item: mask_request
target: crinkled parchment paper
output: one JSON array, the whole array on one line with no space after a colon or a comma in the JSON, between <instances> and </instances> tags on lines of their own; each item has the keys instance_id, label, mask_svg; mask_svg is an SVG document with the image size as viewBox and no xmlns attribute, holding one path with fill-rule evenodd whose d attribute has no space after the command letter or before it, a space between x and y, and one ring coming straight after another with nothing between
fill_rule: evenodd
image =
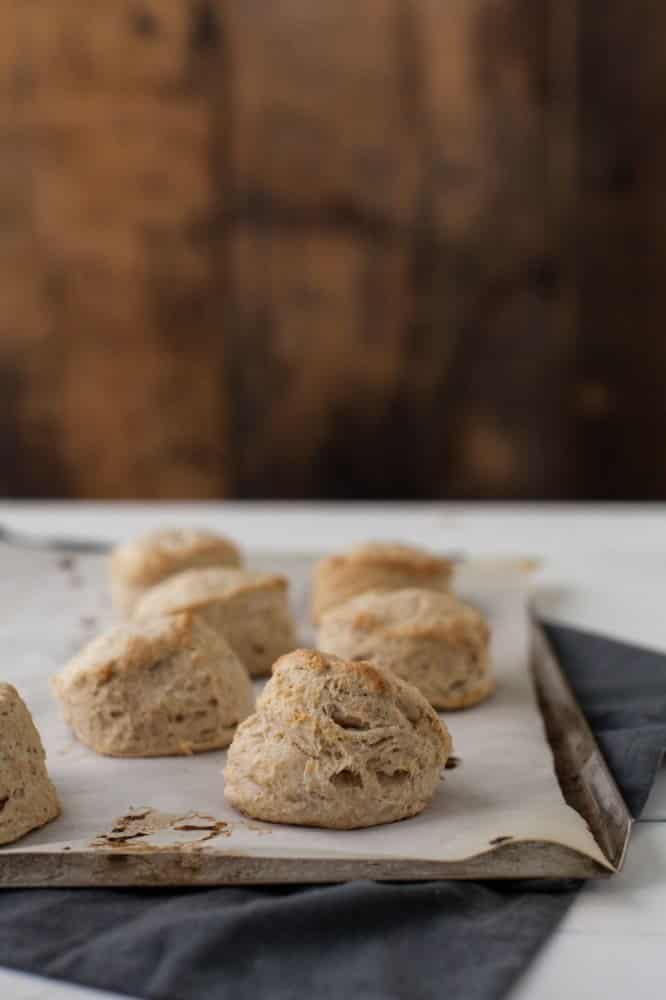
<instances>
[{"instance_id":1,"label":"crinkled parchment paper","mask_svg":"<svg viewBox=\"0 0 666 1000\"><path fill-rule=\"evenodd\" d=\"M61 818L2 851L52 852L94 850L105 845L139 850L154 847L200 845L249 856L295 857L390 858L455 861L483 853L508 840L543 840L568 846L609 867L582 817L566 804L561 793L528 670L527 577L518 568L462 564L456 579L457 590L487 611L492 627L494 664L498 683L496 695L481 707L445 714L460 765L446 773L432 804L419 816L400 823L359 831L330 831L248 822L226 805L223 796L224 751L180 758L122 760L98 756L78 744L62 720L49 689L48 678L89 639L113 621L103 557L94 555L67 556L53 551L0 545L0 679L14 683L28 704L46 747L50 772L64 805ZM313 643L306 622L310 560L297 556L251 559L252 564L290 575L294 607L303 623L303 644ZM148 818L148 837L140 822L143 812Z\"/></svg>"}]
</instances>

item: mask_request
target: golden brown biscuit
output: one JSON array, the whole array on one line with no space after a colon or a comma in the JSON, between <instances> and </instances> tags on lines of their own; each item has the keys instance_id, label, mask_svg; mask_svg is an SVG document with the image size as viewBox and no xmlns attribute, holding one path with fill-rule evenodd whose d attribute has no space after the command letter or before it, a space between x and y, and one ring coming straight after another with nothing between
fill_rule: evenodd
<instances>
[{"instance_id":1,"label":"golden brown biscuit","mask_svg":"<svg viewBox=\"0 0 666 1000\"><path fill-rule=\"evenodd\" d=\"M489 654L489 627L480 612L449 594L411 588L386 592L368 592L330 610L323 617L317 641L322 649L349 659L361 658L382 665L416 686L435 708L445 710L468 707L485 699L495 688Z\"/></svg>"},{"instance_id":2,"label":"golden brown biscuit","mask_svg":"<svg viewBox=\"0 0 666 1000\"><path fill-rule=\"evenodd\" d=\"M274 666L273 674L258 701L256 712L240 726L230 749L224 774L226 799L239 810L259 820L341 829L372 826L410 817L423 810L433 796L451 748L450 735L428 703L416 689L382 668L363 662L350 662L312 650L299 649L281 658Z\"/></svg>"},{"instance_id":3,"label":"golden brown biscuit","mask_svg":"<svg viewBox=\"0 0 666 1000\"><path fill-rule=\"evenodd\" d=\"M225 636L251 676L267 675L276 658L297 646L295 625L288 607L287 580L281 576L235 569L212 568L188 571L169 578L144 595L135 608L134 616L138 621L158 615L189 611L195 613L211 627Z\"/></svg>"},{"instance_id":4,"label":"golden brown biscuit","mask_svg":"<svg viewBox=\"0 0 666 1000\"><path fill-rule=\"evenodd\" d=\"M0 682L0 845L13 842L34 829L44 825L59 815L60 807L56 791L48 775L45 762L45 754L40 737L29 712L13 685Z\"/></svg>"},{"instance_id":5,"label":"golden brown biscuit","mask_svg":"<svg viewBox=\"0 0 666 1000\"><path fill-rule=\"evenodd\" d=\"M368 543L339 554L321 559L315 568L313 579L312 612L314 622L318 623L325 612L359 594L371 590L389 590L419 587L448 592L454 565L450 559L432 554L419 548L395 543Z\"/></svg>"},{"instance_id":6,"label":"golden brown biscuit","mask_svg":"<svg viewBox=\"0 0 666 1000\"><path fill-rule=\"evenodd\" d=\"M143 594L149 589L168 577L188 569L214 566L239 567L242 563L240 551L231 540L206 530L190 528L186 529L162 529L117 546L112 553L110 561L111 586L114 605L124 613L129 614Z\"/></svg>"},{"instance_id":7,"label":"golden brown biscuit","mask_svg":"<svg viewBox=\"0 0 666 1000\"><path fill-rule=\"evenodd\" d=\"M118 627L94 640L52 680L53 689L62 706L64 717L82 743L101 754L124 757L143 757L188 754L226 747L231 741L237 724L249 715L254 705L253 687L246 671L226 640L193 615L185 613Z\"/></svg>"}]
</instances>

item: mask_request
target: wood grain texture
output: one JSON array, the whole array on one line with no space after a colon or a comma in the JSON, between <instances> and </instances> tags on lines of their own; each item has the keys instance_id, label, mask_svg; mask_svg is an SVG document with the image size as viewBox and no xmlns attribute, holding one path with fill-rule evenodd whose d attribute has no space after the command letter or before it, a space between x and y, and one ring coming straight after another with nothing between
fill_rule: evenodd
<instances>
[{"instance_id":1,"label":"wood grain texture","mask_svg":"<svg viewBox=\"0 0 666 1000\"><path fill-rule=\"evenodd\" d=\"M567 489L571 408L562 402L572 376L573 346L569 317L560 306L567 278L559 276L563 225L550 226L551 179L547 170L546 124L549 112L549 24L542 7L522 2L377 2L363 6L369 15L361 25L356 5L340 4L306 18L307 5L294 0L260 17L262 30L253 31L257 5L228 3L231 51L244 54L234 105L234 177L237 201L232 283L238 306L228 332L233 412L238 416L234 481L241 495L324 496L557 495Z\"/></svg>"},{"instance_id":2,"label":"wood grain texture","mask_svg":"<svg viewBox=\"0 0 666 1000\"><path fill-rule=\"evenodd\" d=\"M615 498L663 498L666 494L666 467L662 453L662 440L666 426L666 342L662 331L666 306L666 203L663 196L666 149L663 126L666 110L665 6L646 0L630 5L581 0L580 93L580 282L581 366L578 401L582 427L581 474L586 495Z\"/></svg>"},{"instance_id":3,"label":"wood grain texture","mask_svg":"<svg viewBox=\"0 0 666 1000\"><path fill-rule=\"evenodd\" d=\"M573 275L567 256L572 243L570 165L573 34L560 5L514 0L374 0L336 2L227 0L0 0L0 248L3 294L0 351L0 491L9 495L197 497L563 496L575 489Z\"/></svg>"},{"instance_id":4,"label":"wood grain texture","mask_svg":"<svg viewBox=\"0 0 666 1000\"><path fill-rule=\"evenodd\" d=\"M210 51L197 33L201 12L197 4L169 3L158 14L135 4L65 0L61 3L10 4L20 27L18 51L4 56L21 62L21 80L7 100L23 155L3 184L1 198L10 202L19 186L25 207L16 211L16 237L29 244L24 261L18 261L22 307L33 315L12 310L10 340L3 345L3 372L13 385L10 422L27 445L21 463L36 480L29 491L47 494L59 486L73 496L214 496L224 491L225 398L218 392L223 358L219 326L220 302L213 265L208 220L219 213L225 192L215 184L210 172ZM48 433L50 461L43 467L37 424ZM24 492L25 475L9 484L8 492Z\"/></svg>"}]
</instances>

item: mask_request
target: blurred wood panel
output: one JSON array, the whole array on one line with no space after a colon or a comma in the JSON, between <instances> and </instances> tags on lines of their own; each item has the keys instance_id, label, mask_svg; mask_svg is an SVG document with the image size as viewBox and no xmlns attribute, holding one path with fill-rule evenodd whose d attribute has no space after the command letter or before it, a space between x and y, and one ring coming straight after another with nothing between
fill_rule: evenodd
<instances>
[{"instance_id":1,"label":"blurred wood panel","mask_svg":"<svg viewBox=\"0 0 666 1000\"><path fill-rule=\"evenodd\" d=\"M573 2L533 4L532 0L342 0L266 2L239 0L0 0L0 255L3 263L0 356L0 492L11 495L132 496L563 496L577 490L573 393L575 380L572 243L574 57Z\"/></svg>"},{"instance_id":2,"label":"blurred wood panel","mask_svg":"<svg viewBox=\"0 0 666 1000\"><path fill-rule=\"evenodd\" d=\"M581 0L580 93L580 231L581 377L578 399L582 425L581 477L586 495L616 498L666 497L666 464L663 457L663 440L666 429L666 340L663 330L666 317L666 132L666 6L653 0L638 0L630 5L614 0Z\"/></svg>"},{"instance_id":3,"label":"blurred wood panel","mask_svg":"<svg viewBox=\"0 0 666 1000\"><path fill-rule=\"evenodd\" d=\"M5 316L11 335L1 346L2 370L11 390L5 399L4 438L22 441L13 469L3 467L0 477L10 477L4 491L49 494L53 489L77 496L214 496L225 490L224 454L225 400L219 389L223 359L219 327L220 301L207 232L209 218L220 213L226 193L210 173L210 51L189 3L164 3L158 14L131 3L31 0L2 5L17 26L17 41L1 54L8 82L5 103L24 156L0 189L2 204L13 202L12 186L20 185L24 205L14 223L16 240L27 240L32 252L18 267L23 304L35 317Z\"/></svg>"},{"instance_id":4,"label":"blurred wood panel","mask_svg":"<svg viewBox=\"0 0 666 1000\"><path fill-rule=\"evenodd\" d=\"M379 0L365 4L362 23L355 3L309 5L295 1L258 12L257 4L228 3L230 51L238 53L239 78L234 104L234 176L236 191L232 287L240 303L226 336L234 359L231 393L240 428L233 447L235 488L243 495L503 495L562 494L567 488L570 408L560 404L571 380L573 351L570 323L558 305L566 290L560 275L561 227L550 224L551 180L548 175L549 25L546 8L519 0L398 3Z\"/></svg>"}]
</instances>

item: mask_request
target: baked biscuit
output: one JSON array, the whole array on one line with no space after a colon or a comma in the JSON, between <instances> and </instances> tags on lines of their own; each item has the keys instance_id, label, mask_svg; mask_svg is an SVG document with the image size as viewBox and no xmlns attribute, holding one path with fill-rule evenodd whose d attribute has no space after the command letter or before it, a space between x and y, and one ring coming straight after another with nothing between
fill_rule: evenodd
<instances>
[{"instance_id":1,"label":"baked biscuit","mask_svg":"<svg viewBox=\"0 0 666 1000\"><path fill-rule=\"evenodd\" d=\"M313 579L312 608L313 622L318 623L325 612L359 594L371 590L392 590L410 587L419 587L442 591L449 589L453 568L452 561L419 548L395 543L368 543L339 554L330 556L320 560L315 568Z\"/></svg>"},{"instance_id":2,"label":"baked biscuit","mask_svg":"<svg viewBox=\"0 0 666 1000\"><path fill-rule=\"evenodd\" d=\"M146 591L168 577L188 569L215 566L239 567L243 562L237 546L229 539L206 530L190 528L186 529L163 529L144 535L118 546L113 550L110 561L111 587L114 604L121 612L128 614Z\"/></svg>"},{"instance_id":3,"label":"baked biscuit","mask_svg":"<svg viewBox=\"0 0 666 1000\"><path fill-rule=\"evenodd\" d=\"M231 741L237 724L253 712L254 698L252 684L242 664L223 637L192 615L185 613L117 627L94 640L53 679L52 686L66 720L81 743L101 754L122 757L144 757L188 754L226 747Z\"/></svg>"},{"instance_id":4,"label":"baked biscuit","mask_svg":"<svg viewBox=\"0 0 666 1000\"><path fill-rule=\"evenodd\" d=\"M0 845L15 841L32 830L44 825L59 815L60 807L56 791L48 775L45 762L45 754L40 737L29 711L14 687L10 684L0 683Z\"/></svg>"},{"instance_id":5,"label":"baked biscuit","mask_svg":"<svg viewBox=\"0 0 666 1000\"><path fill-rule=\"evenodd\" d=\"M290 613L288 603L287 582L284 577L263 573L232 569L213 568L188 571L169 578L147 593L136 606L134 615L136 619L146 619L158 614L169 614L185 611L195 613L210 626L224 635L250 674L255 677L268 674L275 659L296 646L295 625Z\"/></svg>"},{"instance_id":6,"label":"baked biscuit","mask_svg":"<svg viewBox=\"0 0 666 1000\"><path fill-rule=\"evenodd\" d=\"M420 813L432 798L451 750L450 735L429 704L415 688L380 667L363 662L350 662L313 650L299 649L279 659L252 715L239 728L231 746L224 775L226 799L240 811L259 820L338 829L352 829L396 821Z\"/></svg>"},{"instance_id":7,"label":"baked biscuit","mask_svg":"<svg viewBox=\"0 0 666 1000\"><path fill-rule=\"evenodd\" d=\"M364 659L383 666L417 687L434 707L441 710L464 708L481 702L494 690L494 683L489 654L489 627L480 612L449 594L413 588L388 592L369 591L329 611L323 616L318 638L319 646L328 652L350 659Z\"/></svg>"}]
</instances>

